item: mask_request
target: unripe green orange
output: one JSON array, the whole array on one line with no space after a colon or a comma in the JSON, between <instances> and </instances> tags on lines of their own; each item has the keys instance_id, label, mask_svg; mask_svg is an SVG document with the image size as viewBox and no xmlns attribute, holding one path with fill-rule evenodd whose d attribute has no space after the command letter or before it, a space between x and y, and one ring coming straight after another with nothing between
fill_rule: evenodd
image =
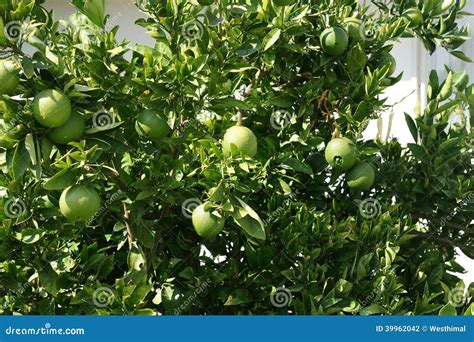
<instances>
[{"instance_id":1,"label":"unripe green orange","mask_svg":"<svg viewBox=\"0 0 474 342\"><path fill-rule=\"evenodd\" d=\"M73 112L70 116L69 120L63 125L55 128L53 128L49 131L48 136L53 143L62 144L66 144L70 142L78 140L84 133L85 129L85 125L83 117L79 113Z\"/></svg>"},{"instance_id":2,"label":"unripe green orange","mask_svg":"<svg viewBox=\"0 0 474 342\"><path fill-rule=\"evenodd\" d=\"M12 95L16 89L19 83L19 71L17 67L13 61L9 60L0 60L0 95Z\"/></svg>"},{"instance_id":3,"label":"unripe green orange","mask_svg":"<svg viewBox=\"0 0 474 342\"><path fill-rule=\"evenodd\" d=\"M139 135L147 137L155 142L159 141L167 136L170 130L167 120L163 118L153 111L147 109L140 113L137 118L135 125L136 130Z\"/></svg>"},{"instance_id":4,"label":"unripe green orange","mask_svg":"<svg viewBox=\"0 0 474 342\"><path fill-rule=\"evenodd\" d=\"M407 21L409 23L409 27L412 28L418 27L423 21L423 15L421 11L417 8L413 7L415 8L410 8L403 12L402 16L406 22Z\"/></svg>"},{"instance_id":5,"label":"unripe green orange","mask_svg":"<svg viewBox=\"0 0 474 342\"><path fill-rule=\"evenodd\" d=\"M63 191L60 198L59 203L61 213L67 218L73 221L86 221L92 218L101 208L101 200L96 190L90 187L78 185L67 188Z\"/></svg>"},{"instance_id":6,"label":"unripe green orange","mask_svg":"<svg viewBox=\"0 0 474 342\"><path fill-rule=\"evenodd\" d=\"M326 160L329 164L335 168L342 170L347 170L351 168L356 162L357 158L357 149L354 143L350 139L344 138L333 138L328 144L325 150L325 156Z\"/></svg>"},{"instance_id":7,"label":"unripe green orange","mask_svg":"<svg viewBox=\"0 0 474 342\"><path fill-rule=\"evenodd\" d=\"M339 27L331 27L326 29L321 33L320 37L320 41L322 49L329 55L334 56L339 56L343 54L347 50L348 44L348 36L345 30Z\"/></svg>"},{"instance_id":8,"label":"unripe green orange","mask_svg":"<svg viewBox=\"0 0 474 342\"><path fill-rule=\"evenodd\" d=\"M68 120L71 114L71 104L69 99L65 94L58 90L53 89L49 89L41 92L35 96L33 103L33 112L35 120L42 125L46 127L58 127L64 125Z\"/></svg>"},{"instance_id":9,"label":"unripe green orange","mask_svg":"<svg viewBox=\"0 0 474 342\"><path fill-rule=\"evenodd\" d=\"M224 136L222 146L223 144L223 152L225 156L229 156L232 154L232 150L231 146L235 145L238 153L242 153L247 156L252 157L257 153L257 139L255 135L249 128L242 126L233 126L227 130Z\"/></svg>"},{"instance_id":10,"label":"unripe green orange","mask_svg":"<svg viewBox=\"0 0 474 342\"><path fill-rule=\"evenodd\" d=\"M362 32L363 24L362 20L353 17L349 17L344 19L344 28L346 29L349 36L353 41L358 42L364 39L365 37L364 33Z\"/></svg>"},{"instance_id":11,"label":"unripe green orange","mask_svg":"<svg viewBox=\"0 0 474 342\"><path fill-rule=\"evenodd\" d=\"M192 222L195 230L198 235L204 238L209 238L217 235L223 228L225 223L225 219L217 216L213 214L211 210L206 210L205 207L207 206L205 202L194 209L192 216Z\"/></svg>"},{"instance_id":12,"label":"unripe green orange","mask_svg":"<svg viewBox=\"0 0 474 342\"><path fill-rule=\"evenodd\" d=\"M346 173L346 180L349 187L357 189L364 191L369 191L374 182L375 178L375 174L374 170L371 165L365 162L359 161Z\"/></svg>"}]
</instances>

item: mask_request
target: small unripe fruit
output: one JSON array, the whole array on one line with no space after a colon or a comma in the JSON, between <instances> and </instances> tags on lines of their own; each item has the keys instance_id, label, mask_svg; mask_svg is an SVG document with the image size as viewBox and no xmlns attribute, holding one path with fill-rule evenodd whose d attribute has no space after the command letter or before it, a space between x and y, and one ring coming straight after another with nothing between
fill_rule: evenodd
<instances>
[{"instance_id":1,"label":"small unripe fruit","mask_svg":"<svg viewBox=\"0 0 474 342\"><path fill-rule=\"evenodd\" d=\"M223 144L223 152L225 156L230 156L232 152L231 146L235 145L238 153L242 153L250 157L254 157L257 152L257 139L255 135L249 128L242 126L233 126L227 130L224 136L222 146Z\"/></svg>"},{"instance_id":2,"label":"small unripe fruit","mask_svg":"<svg viewBox=\"0 0 474 342\"><path fill-rule=\"evenodd\" d=\"M369 191L374 182L375 178L375 174L374 170L371 165L365 162L359 161L346 173L346 180L349 187L357 189L364 191Z\"/></svg>"},{"instance_id":3,"label":"small unripe fruit","mask_svg":"<svg viewBox=\"0 0 474 342\"><path fill-rule=\"evenodd\" d=\"M97 192L92 188L85 186L81 186L77 186L69 187L62 192L59 203L61 213L67 218L73 221L86 221L90 219L100 210L101 204L101 199Z\"/></svg>"},{"instance_id":4,"label":"small unripe fruit","mask_svg":"<svg viewBox=\"0 0 474 342\"><path fill-rule=\"evenodd\" d=\"M327 162L333 167L344 171L349 169L356 163L357 157L357 149L354 143L350 140L346 138L333 138L328 144L325 150L325 157Z\"/></svg>"},{"instance_id":5,"label":"small unripe fruit","mask_svg":"<svg viewBox=\"0 0 474 342\"><path fill-rule=\"evenodd\" d=\"M13 61L7 60L0 60L0 95L12 95L16 89L19 83L19 73L18 69Z\"/></svg>"},{"instance_id":6,"label":"small unripe fruit","mask_svg":"<svg viewBox=\"0 0 474 342\"><path fill-rule=\"evenodd\" d=\"M348 36L345 30L339 27L331 27L326 29L321 33L320 37L320 41L322 49L329 55L334 56L339 56L343 54L347 50L348 44Z\"/></svg>"},{"instance_id":7,"label":"small unripe fruit","mask_svg":"<svg viewBox=\"0 0 474 342\"><path fill-rule=\"evenodd\" d=\"M73 141L77 141L84 133L85 129L85 125L83 117L79 114L73 111L68 121L64 125L54 128L49 131L48 136L53 143L62 144L66 144Z\"/></svg>"},{"instance_id":8,"label":"small unripe fruit","mask_svg":"<svg viewBox=\"0 0 474 342\"><path fill-rule=\"evenodd\" d=\"M402 15L403 19L409 23L409 27L412 28L418 27L423 21L423 15L421 11L417 8L411 8L404 11Z\"/></svg>"},{"instance_id":9,"label":"small unripe fruit","mask_svg":"<svg viewBox=\"0 0 474 342\"><path fill-rule=\"evenodd\" d=\"M348 34L351 39L356 42L362 41L365 37L365 35L363 31L363 24L362 20L356 18L350 17L345 19L344 20L344 26L347 31Z\"/></svg>"},{"instance_id":10,"label":"small unripe fruit","mask_svg":"<svg viewBox=\"0 0 474 342\"><path fill-rule=\"evenodd\" d=\"M192 216L192 222L195 230L198 235L204 238L209 238L217 235L223 229L225 222L224 218L215 215L210 211L205 210L206 204L205 202L194 209Z\"/></svg>"},{"instance_id":11,"label":"small unripe fruit","mask_svg":"<svg viewBox=\"0 0 474 342\"><path fill-rule=\"evenodd\" d=\"M151 140L156 142L161 140L167 136L170 130L170 128L166 120L151 110L145 110L139 114L136 121L135 126L137 133L141 136L147 137Z\"/></svg>"},{"instance_id":12,"label":"small unripe fruit","mask_svg":"<svg viewBox=\"0 0 474 342\"><path fill-rule=\"evenodd\" d=\"M33 103L33 112L35 120L42 125L46 127L58 127L64 125L68 120L71 114L71 104L68 97L60 91L53 89L49 89L41 92L35 96Z\"/></svg>"}]
</instances>

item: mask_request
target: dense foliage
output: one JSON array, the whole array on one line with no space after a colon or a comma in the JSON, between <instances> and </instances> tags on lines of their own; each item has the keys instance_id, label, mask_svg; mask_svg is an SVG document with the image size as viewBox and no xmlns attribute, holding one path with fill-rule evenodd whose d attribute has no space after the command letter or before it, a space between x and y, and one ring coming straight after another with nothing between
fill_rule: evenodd
<instances>
[{"instance_id":1,"label":"dense foliage","mask_svg":"<svg viewBox=\"0 0 474 342\"><path fill-rule=\"evenodd\" d=\"M369 122L387 110L383 90L401 80L389 51L403 37L421 39L430 53L439 47L466 61L470 59L458 50L469 34L455 22L464 15L464 1L420 0L374 1L368 8L352 0L293 1L247 0L140 0L136 5L145 13L138 23L156 40L154 47L116 41L118 27L110 28L102 0L72 0L79 11L67 21L55 21L52 13L36 0L0 0L0 57L15 62L19 69L19 83L0 97L2 121L0 185L3 189L0 234L0 312L4 314L281 314L472 314L471 298L474 291L451 273L464 271L455 260L455 247L474 258L472 215L474 182L472 171L474 89L465 73L447 69L445 79L432 71L426 101L405 117L415 142L403 147L396 139L363 141L362 134ZM326 164L323 151L331 139L344 136L357 145L357 160L366 162L375 170L375 181L368 192L348 187L345 171ZM55 122L44 121L39 93L54 88L67 96L78 121L71 128L85 123L85 132L66 130L78 140L64 145L64 131L51 135ZM245 153L230 144L226 153L221 150L224 133L237 122L249 128L257 136L257 154ZM204 208L213 212L217 236L196 233L191 218L192 209L205 202ZM68 186L81 186L96 214L74 211L81 203ZM67 101L57 94L63 109ZM144 110L160 113L157 118Z\"/></svg>"}]
</instances>

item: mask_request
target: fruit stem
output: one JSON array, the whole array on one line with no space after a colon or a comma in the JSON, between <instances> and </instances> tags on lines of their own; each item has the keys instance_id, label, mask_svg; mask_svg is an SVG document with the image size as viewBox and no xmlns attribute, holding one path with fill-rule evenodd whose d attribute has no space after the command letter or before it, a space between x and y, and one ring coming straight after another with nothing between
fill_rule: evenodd
<instances>
[{"instance_id":1,"label":"fruit stem","mask_svg":"<svg viewBox=\"0 0 474 342\"><path fill-rule=\"evenodd\" d=\"M131 227L129 213L128 208L126 203L123 203L124 216L124 220L126 227L128 235L128 239L129 247L131 250L133 246L133 241L135 240L133 232Z\"/></svg>"},{"instance_id":2,"label":"fruit stem","mask_svg":"<svg viewBox=\"0 0 474 342\"><path fill-rule=\"evenodd\" d=\"M340 134L340 128L337 126L336 126L332 134L332 138L334 139L335 138L339 138Z\"/></svg>"},{"instance_id":3,"label":"fruit stem","mask_svg":"<svg viewBox=\"0 0 474 342\"><path fill-rule=\"evenodd\" d=\"M235 125L239 126L242 126L243 124L243 114L241 110L238 110L237 117L237 124Z\"/></svg>"}]
</instances>

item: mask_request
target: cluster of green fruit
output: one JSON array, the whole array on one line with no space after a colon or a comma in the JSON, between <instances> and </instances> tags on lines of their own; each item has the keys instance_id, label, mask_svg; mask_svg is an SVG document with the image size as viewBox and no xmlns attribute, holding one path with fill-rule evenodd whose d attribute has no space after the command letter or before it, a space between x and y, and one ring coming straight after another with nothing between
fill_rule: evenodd
<instances>
[{"instance_id":1,"label":"cluster of green fruit","mask_svg":"<svg viewBox=\"0 0 474 342\"><path fill-rule=\"evenodd\" d=\"M356 146L350 139L344 138L333 138L327 145L325 151L325 158L328 163L337 170L346 171L346 180L349 187L352 188L364 191L370 190L375 180L375 171L371 165L363 161L358 160L358 154Z\"/></svg>"},{"instance_id":2,"label":"cluster of green fruit","mask_svg":"<svg viewBox=\"0 0 474 342\"><path fill-rule=\"evenodd\" d=\"M227 157L242 155L250 157L254 157L257 152L257 139L252 130L244 126L237 125L227 129L224 135L222 143L222 148L223 154ZM197 234L204 238L210 238L215 236L221 232L224 227L225 222L225 218L214 212L215 207L213 203L208 201L195 208L192 214L192 220L193 226Z\"/></svg>"}]
</instances>

